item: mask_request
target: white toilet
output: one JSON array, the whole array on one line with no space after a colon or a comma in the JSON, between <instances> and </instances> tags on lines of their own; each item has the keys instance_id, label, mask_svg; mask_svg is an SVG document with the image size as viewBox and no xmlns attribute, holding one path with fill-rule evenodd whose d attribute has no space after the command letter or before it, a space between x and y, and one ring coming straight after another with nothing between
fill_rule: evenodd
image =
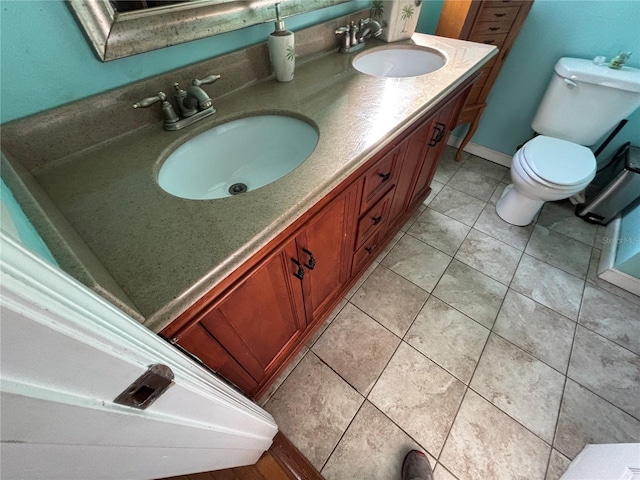
<instances>
[{"instance_id":1,"label":"white toilet","mask_svg":"<svg viewBox=\"0 0 640 480\"><path fill-rule=\"evenodd\" d=\"M581 191L593 180L597 167L595 158L591 150L583 145L593 145L620 122L640 106L640 70L626 67L620 70L611 69L604 65L596 65L590 60L562 58L556 63L554 74L532 123L533 130L540 134L527 142L513 157L511 169L512 184L507 187L496 205L496 211L501 218L511 224L521 226L531 223L544 202L566 199Z\"/></svg>"}]
</instances>

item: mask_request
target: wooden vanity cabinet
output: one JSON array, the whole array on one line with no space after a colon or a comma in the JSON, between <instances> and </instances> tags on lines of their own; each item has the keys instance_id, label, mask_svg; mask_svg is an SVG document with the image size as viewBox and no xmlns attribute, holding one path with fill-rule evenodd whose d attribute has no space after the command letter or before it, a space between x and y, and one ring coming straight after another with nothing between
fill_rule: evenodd
<instances>
[{"instance_id":1,"label":"wooden vanity cabinet","mask_svg":"<svg viewBox=\"0 0 640 480\"><path fill-rule=\"evenodd\" d=\"M483 68L480 75L471 92L458 120L458 124L470 124L469 130L463 139L455 157L456 161L460 160L463 149L473 136L478 126L482 114L486 106L486 99L489 94L533 4L533 0L445 0L435 35L495 45L499 50L498 55L491 59Z\"/></svg>"},{"instance_id":2,"label":"wooden vanity cabinet","mask_svg":"<svg viewBox=\"0 0 640 480\"><path fill-rule=\"evenodd\" d=\"M257 394L299 344L302 336L315 321L319 321L342 293L349 279L354 222L358 185L353 185L334 199L313 216L281 247L256 264L224 293L213 300L203 299L161 333L167 337L251 396ZM182 322L184 326L172 332Z\"/></svg>"},{"instance_id":3,"label":"wooden vanity cabinet","mask_svg":"<svg viewBox=\"0 0 640 480\"><path fill-rule=\"evenodd\" d=\"M338 187L161 332L164 337L177 344L237 386L252 398L259 398L331 311L364 270L376 257L429 193L429 186L448 135L455 126L457 118L474 81L472 77L444 100L428 115L400 135Z\"/></svg>"}]
</instances>

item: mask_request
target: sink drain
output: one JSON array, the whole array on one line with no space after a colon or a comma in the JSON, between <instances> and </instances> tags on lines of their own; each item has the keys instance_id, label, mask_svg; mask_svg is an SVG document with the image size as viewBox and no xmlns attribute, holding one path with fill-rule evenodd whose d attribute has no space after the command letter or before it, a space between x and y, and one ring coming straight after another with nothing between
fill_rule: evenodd
<instances>
[{"instance_id":1,"label":"sink drain","mask_svg":"<svg viewBox=\"0 0 640 480\"><path fill-rule=\"evenodd\" d=\"M235 195L247 192L248 190L247 185L243 183L235 183L229 187L228 191L231 195Z\"/></svg>"}]
</instances>

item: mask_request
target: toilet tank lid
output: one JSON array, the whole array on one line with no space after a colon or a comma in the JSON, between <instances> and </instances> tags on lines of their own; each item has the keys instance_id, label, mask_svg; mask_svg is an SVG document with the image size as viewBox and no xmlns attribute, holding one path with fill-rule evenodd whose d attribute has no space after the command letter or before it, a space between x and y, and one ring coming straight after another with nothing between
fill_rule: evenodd
<instances>
[{"instance_id":1,"label":"toilet tank lid","mask_svg":"<svg viewBox=\"0 0 640 480\"><path fill-rule=\"evenodd\" d=\"M593 176L596 168L596 160L594 154L589 148L557 138L540 135L528 141L523 147L524 158L529 167L542 178L555 184L567 186L578 185Z\"/></svg>"},{"instance_id":2,"label":"toilet tank lid","mask_svg":"<svg viewBox=\"0 0 640 480\"><path fill-rule=\"evenodd\" d=\"M590 60L564 57L559 59L555 65L555 70L558 75L576 81L580 81L636 93L640 93L640 69L625 66L618 70L609 68L607 65L596 65Z\"/></svg>"}]
</instances>

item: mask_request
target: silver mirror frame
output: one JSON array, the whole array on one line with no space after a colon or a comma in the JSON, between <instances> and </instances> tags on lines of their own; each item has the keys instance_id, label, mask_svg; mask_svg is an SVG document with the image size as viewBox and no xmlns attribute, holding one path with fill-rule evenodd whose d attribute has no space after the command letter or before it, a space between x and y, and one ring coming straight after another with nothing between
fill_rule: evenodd
<instances>
[{"instance_id":1,"label":"silver mirror frame","mask_svg":"<svg viewBox=\"0 0 640 480\"><path fill-rule=\"evenodd\" d=\"M104 62L211 36L275 20L275 0L198 0L148 9L121 13L116 12L108 0L66 0L81 26L94 51L100 60ZM280 3L282 17L286 17L344 3L350 0L276 0Z\"/></svg>"}]
</instances>

